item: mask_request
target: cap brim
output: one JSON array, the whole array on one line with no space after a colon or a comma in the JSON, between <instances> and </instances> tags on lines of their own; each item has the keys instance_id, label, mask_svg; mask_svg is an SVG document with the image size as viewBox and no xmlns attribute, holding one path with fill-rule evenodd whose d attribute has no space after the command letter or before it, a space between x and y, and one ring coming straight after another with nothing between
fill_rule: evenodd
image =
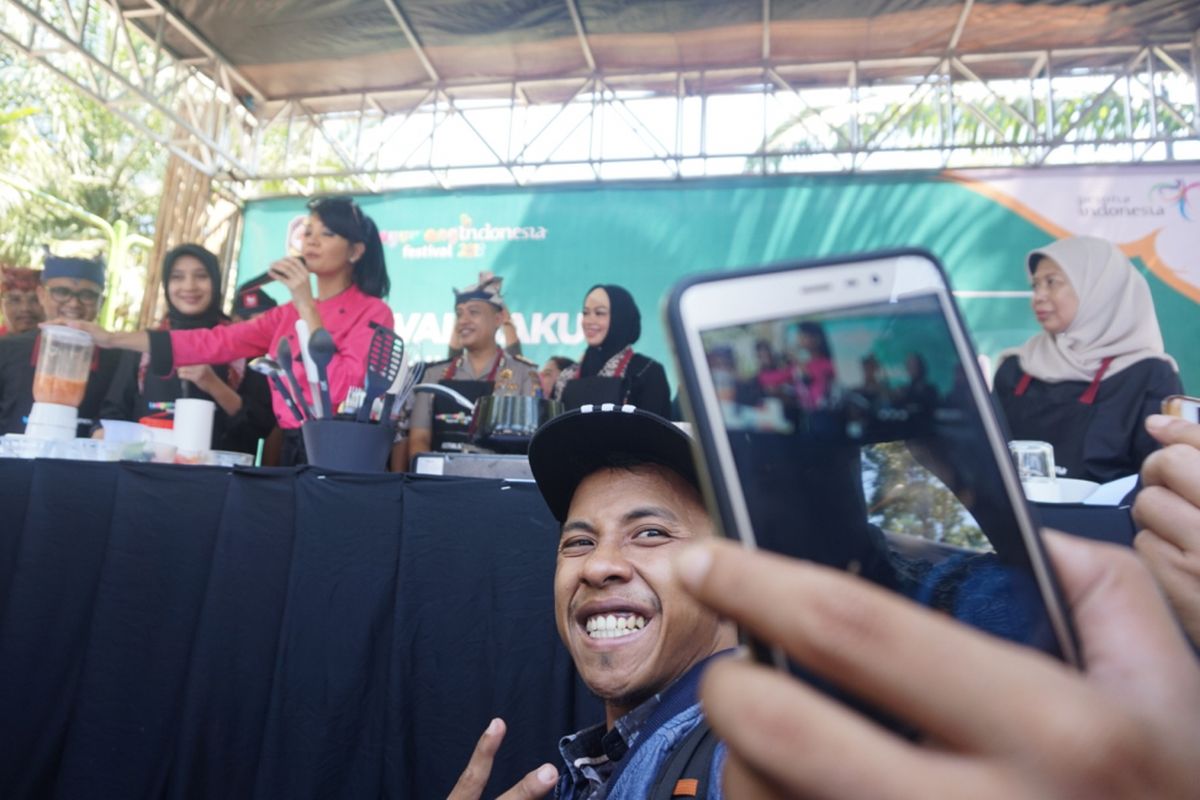
<instances>
[{"instance_id":1,"label":"cap brim","mask_svg":"<svg viewBox=\"0 0 1200 800\"><path fill-rule=\"evenodd\" d=\"M690 437L671 422L655 414L628 406L585 406L554 418L540 427L530 442L528 458L537 486L555 518L561 522L566 520L573 495L581 482L596 470L622 463L641 461L662 465L673 470L690 483L699 487Z\"/></svg>"}]
</instances>

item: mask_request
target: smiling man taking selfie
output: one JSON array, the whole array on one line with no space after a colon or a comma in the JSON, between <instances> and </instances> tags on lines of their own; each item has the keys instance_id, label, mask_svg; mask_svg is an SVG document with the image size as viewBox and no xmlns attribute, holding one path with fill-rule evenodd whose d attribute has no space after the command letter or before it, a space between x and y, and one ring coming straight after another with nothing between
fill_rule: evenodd
<instances>
[{"instance_id":1,"label":"smiling man taking selfie","mask_svg":"<svg viewBox=\"0 0 1200 800\"><path fill-rule=\"evenodd\" d=\"M505 798L545 797L558 783L558 797L597 800L603 798L720 797L719 779L722 750L705 724L696 694L699 676L712 656L736 647L736 628L692 599L672 577L672 557L687 544L714 538L714 529L702 501L687 435L667 420L631 407L584 407L548 422L535 436L528 455L537 484L553 515L562 523L555 577L555 618L561 636L583 681L605 704L605 720L560 740L564 774L548 763L531 772ZM456 800L480 797L504 733L504 723L495 719L478 743L467 770L450 796Z\"/></svg>"}]
</instances>

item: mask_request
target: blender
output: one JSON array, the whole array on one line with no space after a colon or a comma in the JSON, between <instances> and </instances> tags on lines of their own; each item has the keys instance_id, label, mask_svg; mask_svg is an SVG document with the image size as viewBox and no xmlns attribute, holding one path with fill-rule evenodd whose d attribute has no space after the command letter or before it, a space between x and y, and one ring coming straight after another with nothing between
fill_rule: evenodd
<instances>
[{"instance_id":1,"label":"blender","mask_svg":"<svg viewBox=\"0 0 1200 800\"><path fill-rule=\"evenodd\" d=\"M26 429L26 436L42 439L59 440L75 438L77 432L78 408L84 397L93 360L94 342L89 334L66 326L48 325L41 328L33 385L34 402Z\"/></svg>"}]
</instances>

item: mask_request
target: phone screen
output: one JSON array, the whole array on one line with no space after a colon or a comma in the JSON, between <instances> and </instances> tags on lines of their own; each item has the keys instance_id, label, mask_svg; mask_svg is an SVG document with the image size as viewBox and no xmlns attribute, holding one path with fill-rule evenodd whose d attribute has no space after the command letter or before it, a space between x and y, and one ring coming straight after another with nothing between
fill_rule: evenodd
<instances>
[{"instance_id":1,"label":"phone screen","mask_svg":"<svg viewBox=\"0 0 1200 800\"><path fill-rule=\"evenodd\" d=\"M754 541L761 548L846 569L989 632L1062 657L1031 559L966 373L979 367L961 358L938 294L909 294L889 301L704 329L699 332L711 387L717 400Z\"/></svg>"}]
</instances>

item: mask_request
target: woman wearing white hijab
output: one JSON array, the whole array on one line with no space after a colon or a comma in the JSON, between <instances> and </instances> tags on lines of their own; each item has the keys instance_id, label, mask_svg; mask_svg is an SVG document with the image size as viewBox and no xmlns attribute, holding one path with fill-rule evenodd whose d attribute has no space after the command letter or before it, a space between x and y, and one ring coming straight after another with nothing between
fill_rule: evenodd
<instances>
[{"instance_id":1,"label":"woman wearing white hijab","mask_svg":"<svg viewBox=\"0 0 1200 800\"><path fill-rule=\"evenodd\" d=\"M1148 414L1159 413L1162 398L1182 391L1176 363L1166 354L1147 282L1113 243L1094 237L1072 237L1031 252L1026 259L1034 291L1032 305L1043 331L1018 348L1003 353L992 390L1003 410L1013 438L1046 441L1053 445L1059 476L1104 482L1135 473L1157 444L1146 432L1142 423Z\"/></svg>"}]
</instances>

